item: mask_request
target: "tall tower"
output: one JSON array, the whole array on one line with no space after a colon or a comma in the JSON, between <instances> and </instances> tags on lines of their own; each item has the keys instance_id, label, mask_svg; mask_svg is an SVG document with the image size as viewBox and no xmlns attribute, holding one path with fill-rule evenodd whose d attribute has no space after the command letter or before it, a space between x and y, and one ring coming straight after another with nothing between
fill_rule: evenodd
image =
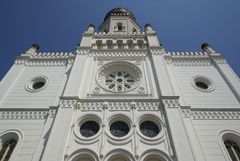
<instances>
[{"instance_id":1,"label":"tall tower","mask_svg":"<svg viewBox=\"0 0 240 161\"><path fill-rule=\"evenodd\" d=\"M27 51L16 59L16 62L1 82L0 87L0 141L1 145L0 160L21 161L150 161L226 161L239 159L240 135L240 86L239 79L227 64L226 60L207 43L202 45L202 52L167 52L159 42L156 33L150 24L146 25L143 33L132 12L124 8L116 8L108 12L96 33L94 25L89 25L74 53L45 53L38 52L39 46L35 44Z\"/></svg>"}]
</instances>

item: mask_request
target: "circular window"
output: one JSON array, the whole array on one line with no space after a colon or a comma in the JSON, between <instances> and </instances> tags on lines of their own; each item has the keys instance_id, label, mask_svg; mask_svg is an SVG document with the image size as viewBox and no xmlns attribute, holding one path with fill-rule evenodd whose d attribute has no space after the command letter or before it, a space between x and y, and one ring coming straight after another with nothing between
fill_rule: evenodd
<instances>
[{"instance_id":1,"label":"circular window","mask_svg":"<svg viewBox=\"0 0 240 161\"><path fill-rule=\"evenodd\" d=\"M85 122L81 125L80 130L81 135L85 137L90 137L95 135L99 131L99 127L98 123L97 123L94 121L88 121L86 122Z\"/></svg>"},{"instance_id":2,"label":"circular window","mask_svg":"<svg viewBox=\"0 0 240 161\"><path fill-rule=\"evenodd\" d=\"M36 92L41 90L45 88L48 82L48 79L46 77L42 76L38 77L36 77L30 80L26 85L27 86L25 86L28 91L32 92Z\"/></svg>"},{"instance_id":3,"label":"circular window","mask_svg":"<svg viewBox=\"0 0 240 161\"><path fill-rule=\"evenodd\" d=\"M148 137L154 137L158 135L160 131L160 130L157 124L151 121L145 121L141 123L140 126L140 130L142 134Z\"/></svg>"},{"instance_id":4,"label":"circular window","mask_svg":"<svg viewBox=\"0 0 240 161\"><path fill-rule=\"evenodd\" d=\"M128 124L122 121L115 121L117 122L113 122L110 127L110 131L112 135L118 137L122 137L128 134L129 130L130 130Z\"/></svg>"},{"instance_id":5,"label":"circular window","mask_svg":"<svg viewBox=\"0 0 240 161\"><path fill-rule=\"evenodd\" d=\"M141 77L141 73L139 69L135 65L125 62L115 62L107 64L100 69L97 76L97 81L100 86L109 91L116 92L126 92L135 88L140 84Z\"/></svg>"},{"instance_id":6,"label":"circular window","mask_svg":"<svg viewBox=\"0 0 240 161\"><path fill-rule=\"evenodd\" d=\"M192 86L193 84L194 88L199 89L197 90L208 92L214 90L214 88L215 88L213 83L212 80L206 77L202 76L195 76L194 78L193 76L192 82Z\"/></svg>"}]
</instances>

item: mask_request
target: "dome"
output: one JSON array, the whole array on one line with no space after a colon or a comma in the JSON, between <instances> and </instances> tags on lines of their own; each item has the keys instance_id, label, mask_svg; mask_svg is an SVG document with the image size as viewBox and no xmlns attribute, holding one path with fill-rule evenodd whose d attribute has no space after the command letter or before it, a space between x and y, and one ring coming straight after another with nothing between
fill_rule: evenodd
<instances>
[{"instance_id":1,"label":"dome","mask_svg":"<svg viewBox=\"0 0 240 161\"><path fill-rule=\"evenodd\" d=\"M104 19L105 22L106 20L106 19L110 17L110 16L114 14L125 15L129 16L135 20L136 20L134 14L129 10L125 8L115 8L113 9L107 13L107 14Z\"/></svg>"}]
</instances>

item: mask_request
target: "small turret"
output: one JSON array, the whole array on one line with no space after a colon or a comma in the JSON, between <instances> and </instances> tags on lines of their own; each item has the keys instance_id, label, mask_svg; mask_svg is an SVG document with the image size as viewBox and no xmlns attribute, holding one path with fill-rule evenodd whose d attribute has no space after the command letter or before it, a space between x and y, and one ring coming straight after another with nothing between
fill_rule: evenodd
<instances>
[{"instance_id":1,"label":"small turret","mask_svg":"<svg viewBox=\"0 0 240 161\"><path fill-rule=\"evenodd\" d=\"M146 24L145 27L145 32L151 31L152 33L153 29L152 26L150 24Z\"/></svg>"},{"instance_id":2,"label":"small turret","mask_svg":"<svg viewBox=\"0 0 240 161\"><path fill-rule=\"evenodd\" d=\"M214 49L207 43L203 43L201 46L202 49L204 53L205 51L207 54L211 54L216 53Z\"/></svg>"},{"instance_id":3,"label":"small turret","mask_svg":"<svg viewBox=\"0 0 240 161\"><path fill-rule=\"evenodd\" d=\"M40 47L38 46L40 45L33 43L35 44L31 44L33 45L26 51L27 52L21 55L23 56L33 56L37 55L37 53Z\"/></svg>"}]
</instances>

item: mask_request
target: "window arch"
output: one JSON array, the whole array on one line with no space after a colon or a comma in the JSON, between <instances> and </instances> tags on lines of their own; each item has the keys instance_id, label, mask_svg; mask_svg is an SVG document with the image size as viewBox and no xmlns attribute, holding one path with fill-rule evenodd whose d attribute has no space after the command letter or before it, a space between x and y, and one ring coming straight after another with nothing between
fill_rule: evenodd
<instances>
[{"instance_id":1,"label":"window arch","mask_svg":"<svg viewBox=\"0 0 240 161\"><path fill-rule=\"evenodd\" d=\"M102 49L102 40L97 40L96 43L98 49Z\"/></svg>"},{"instance_id":2,"label":"window arch","mask_svg":"<svg viewBox=\"0 0 240 161\"><path fill-rule=\"evenodd\" d=\"M17 134L13 132L8 132L6 133L1 136L0 137L0 160L3 161L8 161L11 157L14 150L19 140L19 138L18 134Z\"/></svg>"},{"instance_id":3,"label":"window arch","mask_svg":"<svg viewBox=\"0 0 240 161\"><path fill-rule=\"evenodd\" d=\"M231 157L231 161L239 161L240 159L240 137L239 133L232 131L227 131L226 133L226 131L220 136L222 136L221 138L221 142L223 143L225 151L227 153L229 160Z\"/></svg>"},{"instance_id":4,"label":"window arch","mask_svg":"<svg viewBox=\"0 0 240 161\"><path fill-rule=\"evenodd\" d=\"M122 31L123 30L123 26L122 23L117 23L117 27L118 31Z\"/></svg>"},{"instance_id":5,"label":"window arch","mask_svg":"<svg viewBox=\"0 0 240 161\"><path fill-rule=\"evenodd\" d=\"M127 44L129 49L133 49L134 47L134 45L133 40L127 40Z\"/></svg>"},{"instance_id":6,"label":"window arch","mask_svg":"<svg viewBox=\"0 0 240 161\"><path fill-rule=\"evenodd\" d=\"M117 42L116 42L119 49L122 49L123 47L123 40L117 40Z\"/></svg>"},{"instance_id":7,"label":"window arch","mask_svg":"<svg viewBox=\"0 0 240 161\"><path fill-rule=\"evenodd\" d=\"M113 41L112 40L107 40L106 42L108 50L109 49L113 49Z\"/></svg>"},{"instance_id":8,"label":"window arch","mask_svg":"<svg viewBox=\"0 0 240 161\"><path fill-rule=\"evenodd\" d=\"M144 47L144 43L143 40L137 40L138 47L141 49L145 48Z\"/></svg>"},{"instance_id":9,"label":"window arch","mask_svg":"<svg viewBox=\"0 0 240 161\"><path fill-rule=\"evenodd\" d=\"M227 149L228 153L232 160L233 161L239 161L240 159L240 149L237 143L231 139L226 139L228 140L224 140L224 144L226 149Z\"/></svg>"}]
</instances>

